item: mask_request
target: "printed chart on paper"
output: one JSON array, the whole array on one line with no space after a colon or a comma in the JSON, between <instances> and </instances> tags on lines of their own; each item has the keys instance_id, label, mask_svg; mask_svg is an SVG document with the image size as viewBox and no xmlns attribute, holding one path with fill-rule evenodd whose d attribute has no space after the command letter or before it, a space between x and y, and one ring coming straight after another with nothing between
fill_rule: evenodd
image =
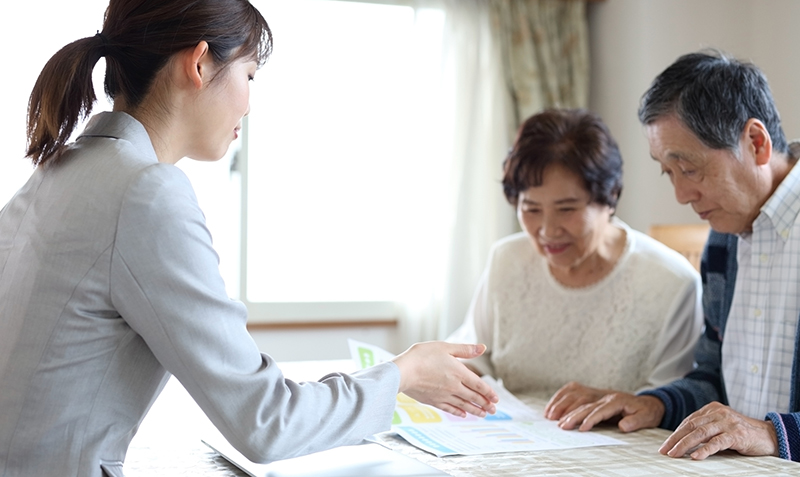
<instances>
[{"instance_id":1,"label":"printed chart on paper","mask_svg":"<svg viewBox=\"0 0 800 477\"><path fill-rule=\"evenodd\" d=\"M523 403L491 377L485 375L484 380L492 386L500 398L496 414L481 418L471 415L461 418L421 403L403 394L398 394L392 425L392 430L416 447L438 456L457 455L475 455L508 452L530 451L614 445L625 445L623 441L591 432L566 431L559 428L556 422L546 419L538 412ZM351 355L361 369L392 359L393 355L380 348L350 339Z\"/></svg>"}]
</instances>

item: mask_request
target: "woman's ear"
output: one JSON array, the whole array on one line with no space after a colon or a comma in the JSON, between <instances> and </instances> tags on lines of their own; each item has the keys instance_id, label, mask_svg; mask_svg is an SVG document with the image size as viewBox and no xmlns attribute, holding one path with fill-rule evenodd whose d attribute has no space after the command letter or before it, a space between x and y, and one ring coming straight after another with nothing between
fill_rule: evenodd
<instances>
[{"instance_id":1,"label":"woman's ear","mask_svg":"<svg viewBox=\"0 0 800 477\"><path fill-rule=\"evenodd\" d=\"M213 64L207 42L201 41L193 48L185 51L182 61L182 65L183 73L192 85L197 89L202 88L203 84L209 80Z\"/></svg>"}]
</instances>

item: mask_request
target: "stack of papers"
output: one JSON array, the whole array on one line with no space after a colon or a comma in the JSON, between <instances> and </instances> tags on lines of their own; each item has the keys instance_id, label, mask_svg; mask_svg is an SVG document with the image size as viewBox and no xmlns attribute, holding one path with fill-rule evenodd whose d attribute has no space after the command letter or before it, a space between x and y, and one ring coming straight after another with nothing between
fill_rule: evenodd
<instances>
[{"instance_id":1,"label":"stack of papers","mask_svg":"<svg viewBox=\"0 0 800 477\"><path fill-rule=\"evenodd\" d=\"M401 393L397 398L397 404L392 423L392 430L414 446L438 456L459 455L474 455L507 452L532 451L626 444L619 440L592 432L565 431L559 428L556 422L545 418L538 412L523 403L493 378L484 375L484 380L491 385L500 398L496 413L483 418L470 415L464 418L455 416L428 405L422 404ZM361 369L392 359L393 355L380 348L350 339L351 355Z\"/></svg>"}]
</instances>

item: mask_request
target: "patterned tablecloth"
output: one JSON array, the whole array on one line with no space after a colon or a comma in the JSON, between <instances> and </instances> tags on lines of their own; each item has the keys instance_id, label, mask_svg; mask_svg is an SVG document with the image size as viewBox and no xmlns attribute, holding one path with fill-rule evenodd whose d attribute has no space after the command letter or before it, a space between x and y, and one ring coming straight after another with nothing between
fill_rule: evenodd
<instances>
[{"instance_id":1,"label":"patterned tablecloth","mask_svg":"<svg viewBox=\"0 0 800 477\"><path fill-rule=\"evenodd\" d=\"M411 446L401 438L389 433L377 436L377 441L386 447L417 459L457 477L534 476L593 476L648 477L672 475L693 476L800 476L800 464L771 457L745 457L733 452L725 452L703 461L693 461L689 458L675 459L663 456L656 451L669 433L660 429L650 429L622 435L614 426L605 426L596 431L629 443L625 445L552 451L524 452L474 456L453 456L440 458ZM180 384L173 377L154 405L131 444L125 464L126 477L174 476L213 477L248 477L206 446L199 439L217 432ZM286 364L286 375L298 380L313 379L333 369L350 371L345 362L337 362L332 369L330 363ZM523 396L522 400L540 410L544 403L539 399Z\"/></svg>"}]
</instances>

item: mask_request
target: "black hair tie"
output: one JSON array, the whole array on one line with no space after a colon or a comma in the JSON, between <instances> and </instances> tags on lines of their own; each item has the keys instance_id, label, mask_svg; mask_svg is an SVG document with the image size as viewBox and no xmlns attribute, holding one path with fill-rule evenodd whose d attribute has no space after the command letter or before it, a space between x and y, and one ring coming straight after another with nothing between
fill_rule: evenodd
<instances>
[{"instance_id":1,"label":"black hair tie","mask_svg":"<svg viewBox=\"0 0 800 477\"><path fill-rule=\"evenodd\" d=\"M101 33L98 30L95 36L95 37L100 39L102 44L102 54L104 55L106 54L108 50L109 44L107 37Z\"/></svg>"}]
</instances>

